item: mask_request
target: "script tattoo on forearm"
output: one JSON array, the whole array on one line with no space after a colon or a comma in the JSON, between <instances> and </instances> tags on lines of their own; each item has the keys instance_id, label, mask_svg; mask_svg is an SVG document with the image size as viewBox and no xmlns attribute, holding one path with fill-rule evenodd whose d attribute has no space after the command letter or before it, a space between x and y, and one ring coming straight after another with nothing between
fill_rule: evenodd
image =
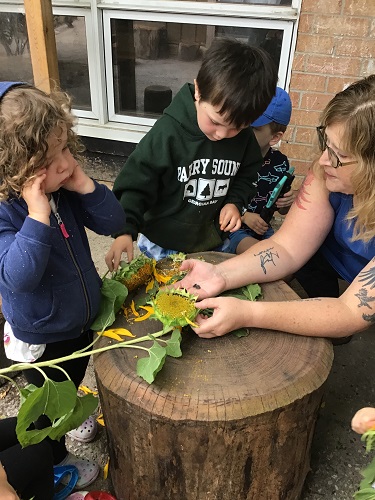
<instances>
[{"instance_id":1,"label":"script tattoo on forearm","mask_svg":"<svg viewBox=\"0 0 375 500\"><path fill-rule=\"evenodd\" d=\"M312 202L308 199L309 195L308 188L311 184L314 179L314 177L311 171L309 171L301 187L298 192L295 202L296 206L302 210L306 210L306 208L303 204L308 204Z\"/></svg>"},{"instance_id":2,"label":"script tattoo on forearm","mask_svg":"<svg viewBox=\"0 0 375 500\"><path fill-rule=\"evenodd\" d=\"M270 262L275 266L276 266L275 259L275 257L279 258L279 256L277 252L276 251L272 251L274 247L272 247L257 253L259 254L254 254L254 256L259 256L260 260L260 264L264 274L268 274L265 266L268 262Z\"/></svg>"}]
</instances>

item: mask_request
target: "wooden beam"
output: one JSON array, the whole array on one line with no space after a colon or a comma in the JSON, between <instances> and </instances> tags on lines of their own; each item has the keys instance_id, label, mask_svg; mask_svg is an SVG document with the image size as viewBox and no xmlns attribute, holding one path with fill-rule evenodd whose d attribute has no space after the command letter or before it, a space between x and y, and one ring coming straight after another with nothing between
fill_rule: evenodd
<instances>
[{"instance_id":1,"label":"wooden beam","mask_svg":"<svg viewBox=\"0 0 375 500\"><path fill-rule=\"evenodd\" d=\"M54 26L51 0L24 0L27 27L32 65L34 81L35 86L48 93L59 88L60 84L57 59L57 55Z\"/></svg>"}]
</instances>

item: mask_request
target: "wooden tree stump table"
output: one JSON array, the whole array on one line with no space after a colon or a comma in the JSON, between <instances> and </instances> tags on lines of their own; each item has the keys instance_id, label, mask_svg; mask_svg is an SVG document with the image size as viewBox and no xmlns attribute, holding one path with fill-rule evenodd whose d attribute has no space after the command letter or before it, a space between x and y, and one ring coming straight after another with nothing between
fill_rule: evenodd
<instances>
[{"instance_id":1,"label":"wooden tree stump table","mask_svg":"<svg viewBox=\"0 0 375 500\"><path fill-rule=\"evenodd\" d=\"M109 442L110 472L117 500L298 500L309 466L311 442L324 384L332 365L333 351L331 344L324 339L304 337L259 329L250 329L250 335L240 338L229 334L217 339L201 339L192 332L183 335L181 358L169 358L153 384L149 385L136 375L136 358L140 351L132 349L116 349L96 356L94 363ZM293 300L299 297L282 281L262 285L263 299L268 301ZM160 323L151 320L127 325L124 318L115 325L127 327L137 336L160 330ZM212 252L201 253L207 261L218 262L227 256Z\"/></svg>"}]
</instances>

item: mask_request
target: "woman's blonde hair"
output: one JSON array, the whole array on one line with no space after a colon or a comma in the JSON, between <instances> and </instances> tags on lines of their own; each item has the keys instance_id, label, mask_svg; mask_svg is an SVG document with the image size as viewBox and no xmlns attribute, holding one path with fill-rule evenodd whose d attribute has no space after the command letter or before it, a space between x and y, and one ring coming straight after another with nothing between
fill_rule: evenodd
<instances>
[{"instance_id":1,"label":"woman's blonde hair","mask_svg":"<svg viewBox=\"0 0 375 500\"><path fill-rule=\"evenodd\" d=\"M345 90L336 95L328 104L322 114L321 125L326 127L335 124L344 124L343 150L358 161L352 176L353 193L353 209L347 214L347 220L354 223L353 240L362 240L366 242L375 237L375 74L349 85Z\"/></svg>"},{"instance_id":2,"label":"woman's blonde hair","mask_svg":"<svg viewBox=\"0 0 375 500\"><path fill-rule=\"evenodd\" d=\"M68 146L74 156L83 150L76 134L73 132L74 118L71 112L71 100L64 92L55 92L49 95L34 87L26 84L12 88L6 93L0 102L0 201L4 201L13 196L20 196L25 183L29 181L39 169L45 166L48 147L48 140L51 133L57 127L67 126Z\"/></svg>"}]
</instances>

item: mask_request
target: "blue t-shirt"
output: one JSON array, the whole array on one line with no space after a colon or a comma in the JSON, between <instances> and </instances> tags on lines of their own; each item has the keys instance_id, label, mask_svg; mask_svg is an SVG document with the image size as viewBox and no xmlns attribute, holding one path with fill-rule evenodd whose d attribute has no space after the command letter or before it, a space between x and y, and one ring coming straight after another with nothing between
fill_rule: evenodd
<instances>
[{"instance_id":1,"label":"blue t-shirt","mask_svg":"<svg viewBox=\"0 0 375 500\"><path fill-rule=\"evenodd\" d=\"M321 248L322 253L331 265L338 273L342 278L351 283L358 274L368 263L375 255L375 238L371 239L368 243L360 240L350 241L353 234L353 223L349 223L346 219L346 215L353 206L353 196L340 193L330 193L329 200L335 212L335 218L331 230Z\"/></svg>"}]
</instances>

